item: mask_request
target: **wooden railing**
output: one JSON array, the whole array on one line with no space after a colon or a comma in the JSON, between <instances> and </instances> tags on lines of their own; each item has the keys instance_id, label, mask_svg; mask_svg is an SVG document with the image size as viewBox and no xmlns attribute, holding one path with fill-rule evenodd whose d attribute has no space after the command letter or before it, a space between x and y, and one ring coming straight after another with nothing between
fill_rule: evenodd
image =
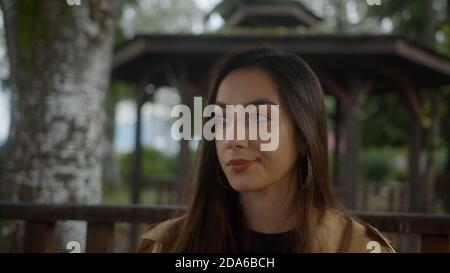
<instances>
[{"instance_id":1,"label":"wooden railing","mask_svg":"<svg viewBox=\"0 0 450 273\"><path fill-rule=\"evenodd\" d=\"M129 205L125 206L107 205L56 205L20 203L8 203L0 202L0 220L20 220L25 221L25 232L23 248L24 252L55 252L55 231L56 221L73 220L87 221L86 248L86 252L112 252L114 241L114 225L117 223L154 223L169 218L178 207L169 205L147 206L137 206Z\"/></svg>"},{"instance_id":2,"label":"wooden railing","mask_svg":"<svg viewBox=\"0 0 450 273\"><path fill-rule=\"evenodd\" d=\"M169 205L145 206L82 205L51 205L20 203L0 203L0 220L18 220L25 221L24 252L54 252L54 231L56 221L73 220L87 221L86 252L112 252L114 241L114 223L153 223L168 219L178 207ZM450 252L450 215L407 213L380 213L354 212L353 214L384 232L419 235L421 239L421 252Z\"/></svg>"}]
</instances>

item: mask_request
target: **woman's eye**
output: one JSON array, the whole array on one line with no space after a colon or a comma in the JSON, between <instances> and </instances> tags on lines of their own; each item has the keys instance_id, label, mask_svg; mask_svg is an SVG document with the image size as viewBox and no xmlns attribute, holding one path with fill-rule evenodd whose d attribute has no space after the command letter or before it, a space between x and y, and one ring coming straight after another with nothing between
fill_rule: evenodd
<instances>
[{"instance_id":1,"label":"woman's eye","mask_svg":"<svg viewBox=\"0 0 450 273\"><path fill-rule=\"evenodd\" d=\"M268 120L268 116L261 113L254 113L250 115L250 121L255 122L266 122Z\"/></svg>"},{"instance_id":2,"label":"woman's eye","mask_svg":"<svg viewBox=\"0 0 450 273\"><path fill-rule=\"evenodd\" d=\"M225 117L221 116L215 116L214 119L215 119L215 123L219 125L223 125L227 123L227 121Z\"/></svg>"}]
</instances>

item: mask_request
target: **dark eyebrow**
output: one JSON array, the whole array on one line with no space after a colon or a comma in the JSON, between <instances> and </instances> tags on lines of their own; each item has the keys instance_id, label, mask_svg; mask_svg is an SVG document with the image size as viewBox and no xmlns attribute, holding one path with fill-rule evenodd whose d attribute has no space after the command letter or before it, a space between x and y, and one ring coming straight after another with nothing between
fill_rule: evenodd
<instances>
[{"instance_id":1,"label":"dark eyebrow","mask_svg":"<svg viewBox=\"0 0 450 273\"><path fill-rule=\"evenodd\" d=\"M275 105L277 104L268 100L262 99L261 100L257 100L249 102L245 104L244 105L244 106L253 105L257 106L260 105ZM216 103L214 103L222 108L226 108L224 107L228 104L226 104L222 102L216 101Z\"/></svg>"}]
</instances>

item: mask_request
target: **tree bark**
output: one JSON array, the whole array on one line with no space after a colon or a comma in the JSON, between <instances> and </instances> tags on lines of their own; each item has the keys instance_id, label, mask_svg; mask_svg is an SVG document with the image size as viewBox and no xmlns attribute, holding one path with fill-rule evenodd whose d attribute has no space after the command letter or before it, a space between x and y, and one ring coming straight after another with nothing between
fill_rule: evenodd
<instances>
[{"instance_id":1,"label":"tree bark","mask_svg":"<svg viewBox=\"0 0 450 273\"><path fill-rule=\"evenodd\" d=\"M0 0L3 11L12 79L11 112L11 126L5 154L5 169L1 185L2 199L20 202L53 203L78 203L85 204L101 202L101 171L102 145L105 117L104 103L109 81L114 35L115 1L103 0L82 1L80 6L69 6L66 1L43 0ZM67 222L57 226L57 237L63 250L68 241L78 241L84 247L85 233L85 225L80 223Z\"/></svg>"}]
</instances>

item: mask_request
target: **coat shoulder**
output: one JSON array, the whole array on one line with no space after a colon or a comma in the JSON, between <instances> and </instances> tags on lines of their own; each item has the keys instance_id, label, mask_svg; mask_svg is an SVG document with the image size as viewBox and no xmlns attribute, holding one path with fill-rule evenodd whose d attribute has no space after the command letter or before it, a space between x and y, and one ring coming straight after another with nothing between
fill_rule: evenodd
<instances>
[{"instance_id":1,"label":"coat shoulder","mask_svg":"<svg viewBox=\"0 0 450 273\"><path fill-rule=\"evenodd\" d=\"M171 245L174 241L177 236L177 231L181 225L183 220L186 217L182 216L176 218L170 219L159 223L149 224L146 228L146 230L141 237L141 240L137 250L137 252L150 252L154 253L159 252L168 252Z\"/></svg>"},{"instance_id":2,"label":"coat shoulder","mask_svg":"<svg viewBox=\"0 0 450 273\"><path fill-rule=\"evenodd\" d=\"M377 229L369 224L365 224L364 226L366 235L371 241L367 244L366 248L370 250L370 252L377 253L394 253L396 252L392 246L390 240L386 237Z\"/></svg>"},{"instance_id":3,"label":"coat shoulder","mask_svg":"<svg viewBox=\"0 0 450 273\"><path fill-rule=\"evenodd\" d=\"M325 252L341 252L364 253L391 253L395 252L391 245L390 241L374 227L337 210L328 210L325 214L322 221L322 226L320 239L322 248Z\"/></svg>"}]
</instances>

